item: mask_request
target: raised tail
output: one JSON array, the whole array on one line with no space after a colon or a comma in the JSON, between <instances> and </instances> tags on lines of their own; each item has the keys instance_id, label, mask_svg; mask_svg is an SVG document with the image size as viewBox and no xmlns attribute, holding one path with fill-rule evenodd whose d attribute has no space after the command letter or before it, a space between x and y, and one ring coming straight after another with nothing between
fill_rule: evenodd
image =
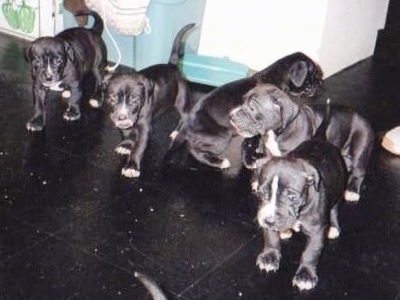
<instances>
[{"instance_id":1,"label":"raised tail","mask_svg":"<svg viewBox=\"0 0 400 300\"><path fill-rule=\"evenodd\" d=\"M177 34L175 38L173 43L171 52L169 60L169 64L177 65L179 62L180 57L181 59L181 52L180 54L181 45L183 38L186 33L190 29L195 26L195 23L191 23L183 27Z\"/></svg>"},{"instance_id":2,"label":"raised tail","mask_svg":"<svg viewBox=\"0 0 400 300\"><path fill-rule=\"evenodd\" d=\"M81 10L76 13L75 12L75 16L88 15L92 16L94 19L94 23L91 29L101 35L104 29L104 23L102 18L101 18L99 14L98 14L94 11L88 9L86 10Z\"/></svg>"},{"instance_id":3,"label":"raised tail","mask_svg":"<svg viewBox=\"0 0 400 300\"><path fill-rule=\"evenodd\" d=\"M157 285L155 281L146 275L142 274L138 272L135 272L135 276L146 288L147 289L154 300L167 300L167 298L164 294L160 287Z\"/></svg>"},{"instance_id":4,"label":"raised tail","mask_svg":"<svg viewBox=\"0 0 400 300\"><path fill-rule=\"evenodd\" d=\"M314 137L319 139L326 140L327 140L326 136L326 132L331 120L331 101L329 97L326 101L326 105L325 114L321 124L320 125L317 129L315 134Z\"/></svg>"}]
</instances>

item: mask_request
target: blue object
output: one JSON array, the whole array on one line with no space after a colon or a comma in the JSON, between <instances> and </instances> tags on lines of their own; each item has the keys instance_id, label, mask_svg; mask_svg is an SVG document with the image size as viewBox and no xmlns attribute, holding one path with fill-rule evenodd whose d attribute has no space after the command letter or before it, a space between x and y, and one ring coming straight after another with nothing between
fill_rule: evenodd
<instances>
[{"instance_id":1,"label":"blue object","mask_svg":"<svg viewBox=\"0 0 400 300\"><path fill-rule=\"evenodd\" d=\"M200 38L200 34L206 0L151 0L146 14L150 20L151 34L144 33L136 37L120 35L108 26L113 38L116 42L120 49L122 54L121 64L130 67L140 70L151 65L168 62L169 57L171 50L173 41L178 31L184 26L190 23L196 23L196 27L187 33L185 43L184 52L197 52ZM117 51L108 35L104 30L103 38L107 46L108 54L108 60L115 63L118 59ZM68 28L77 26L74 18L72 14L65 10L64 15L64 27Z\"/></svg>"},{"instance_id":2,"label":"blue object","mask_svg":"<svg viewBox=\"0 0 400 300\"><path fill-rule=\"evenodd\" d=\"M180 70L188 81L205 84L217 87L230 82L247 77L250 70L246 65L225 58L221 58L209 56L204 56L190 53L184 55L180 62Z\"/></svg>"}]
</instances>

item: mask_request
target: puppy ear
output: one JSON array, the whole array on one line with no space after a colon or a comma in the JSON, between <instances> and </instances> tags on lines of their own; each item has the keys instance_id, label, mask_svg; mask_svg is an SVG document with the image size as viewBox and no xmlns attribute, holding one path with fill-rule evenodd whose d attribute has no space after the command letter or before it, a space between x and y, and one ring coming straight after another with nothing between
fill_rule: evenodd
<instances>
[{"instance_id":1,"label":"puppy ear","mask_svg":"<svg viewBox=\"0 0 400 300\"><path fill-rule=\"evenodd\" d=\"M154 82L151 80L145 77L144 82L146 97L146 101L151 101L152 98L154 93Z\"/></svg>"},{"instance_id":2,"label":"puppy ear","mask_svg":"<svg viewBox=\"0 0 400 300\"><path fill-rule=\"evenodd\" d=\"M67 57L70 61L74 61L75 59L75 55L73 49L69 43L65 41L63 41L64 45L65 52Z\"/></svg>"},{"instance_id":3,"label":"puppy ear","mask_svg":"<svg viewBox=\"0 0 400 300\"><path fill-rule=\"evenodd\" d=\"M306 62L302 61L299 61L292 65L289 70L290 79L293 84L298 88L299 88L303 85L305 80L306 80L308 74L308 70Z\"/></svg>"},{"instance_id":4,"label":"puppy ear","mask_svg":"<svg viewBox=\"0 0 400 300\"><path fill-rule=\"evenodd\" d=\"M32 46L31 44L26 47L25 48L23 51L23 56L25 60L29 63L31 62L32 58Z\"/></svg>"},{"instance_id":5,"label":"puppy ear","mask_svg":"<svg viewBox=\"0 0 400 300\"><path fill-rule=\"evenodd\" d=\"M316 192L319 192L321 184L320 175L318 171L313 167L309 165L307 165L306 169L307 169L305 174L306 180L306 184L309 186L313 186Z\"/></svg>"}]
</instances>

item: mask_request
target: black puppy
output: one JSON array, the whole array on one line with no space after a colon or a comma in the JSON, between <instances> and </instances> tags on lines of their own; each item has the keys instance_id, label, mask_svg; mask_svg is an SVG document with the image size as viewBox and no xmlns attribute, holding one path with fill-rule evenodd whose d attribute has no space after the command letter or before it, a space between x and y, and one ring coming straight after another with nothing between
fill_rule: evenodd
<instances>
[{"instance_id":1,"label":"black puppy","mask_svg":"<svg viewBox=\"0 0 400 300\"><path fill-rule=\"evenodd\" d=\"M280 233L290 230L301 231L307 236L306 245L301 257L300 263L292 282L299 290L309 290L315 287L318 281L317 270L317 265L327 237L331 239L338 238L340 231L338 220L338 202L342 197L345 187L347 174L345 164L339 150L325 140L324 133L327 125L322 124L315 138L302 143L285 157L274 157L257 170L259 183L256 193L259 203L257 218L258 222L264 233L264 247L257 259L257 267L267 272L275 271L279 269L281 257L280 240Z\"/></svg>"},{"instance_id":2,"label":"black puppy","mask_svg":"<svg viewBox=\"0 0 400 300\"><path fill-rule=\"evenodd\" d=\"M140 165L149 137L152 125L153 116L174 106L180 114L183 119L191 108L189 92L186 82L181 75L177 66L180 56L180 46L185 33L196 24L189 24L182 28L178 33L174 41L173 46L168 64L160 64L149 67L138 72L127 74L117 74L112 76L107 83L106 93L107 103L109 103L112 110L110 116L115 126L121 130L123 137L123 141L116 147L115 151L119 154L128 156L126 164L122 170L122 175L126 177L139 177L140 173Z\"/></svg>"},{"instance_id":3,"label":"black puppy","mask_svg":"<svg viewBox=\"0 0 400 300\"><path fill-rule=\"evenodd\" d=\"M58 34L54 37L41 37L32 42L27 48L25 52L25 56L31 66L31 73L33 81L33 100L35 108L35 112L32 118L26 125L27 130L32 131L39 131L43 129L46 120L45 111L46 93L50 90L64 90L68 92L68 106L63 116L66 121L74 121L80 119L80 103L82 95L83 81L86 75L92 73L96 79L95 95L101 91L101 86L107 61L107 56L106 47L101 37L103 29L103 22L99 15L92 11L82 11L76 15L90 15L94 17L95 22L91 29L87 29L80 27L68 29ZM91 100L90 105L97 107L101 105L102 97L96 100Z\"/></svg>"},{"instance_id":4,"label":"black puppy","mask_svg":"<svg viewBox=\"0 0 400 300\"><path fill-rule=\"evenodd\" d=\"M304 141L313 137L317 127L321 124L325 110L325 106L311 105L299 105L287 94L276 86L269 84L259 84L245 95L243 104L238 108L232 111L230 116L232 124L236 129L238 134L245 138L261 135L265 138L264 143L272 144L268 137L273 131L276 136L277 147L272 155L279 156L284 156ZM360 197L360 189L366 173L374 139L374 132L366 119L346 108L336 107L332 111L332 119L327 130L327 140L341 150L350 174L348 185L344 198L349 201L358 201ZM270 144L265 146L270 149Z\"/></svg>"},{"instance_id":5,"label":"black puppy","mask_svg":"<svg viewBox=\"0 0 400 300\"><path fill-rule=\"evenodd\" d=\"M229 113L236 107L242 105L242 98L245 93L252 88L259 82L266 82L275 84L290 93L295 97L313 97L322 86L322 72L318 65L314 63L311 59L302 53L298 52L287 56L280 59L268 67L248 78L238 80L219 87L207 94L198 101L188 116L187 120L176 134L176 137L171 147L171 151L186 141L189 152L200 162L213 167L224 169L230 167L230 161L226 158L222 157L224 151L228 148L235 133L235 129L231 124L229 120Z\"/></svg>"}]
</instances>

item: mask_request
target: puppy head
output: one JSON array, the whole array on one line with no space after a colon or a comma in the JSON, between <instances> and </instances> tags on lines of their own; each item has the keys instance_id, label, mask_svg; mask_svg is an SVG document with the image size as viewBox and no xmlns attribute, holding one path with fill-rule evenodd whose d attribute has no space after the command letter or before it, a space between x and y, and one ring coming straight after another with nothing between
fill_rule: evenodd
<instances>
[{"instance_id":1,"label":"puppy head","mask_svg":"<svg viewBox=\"0 0 400 300\"><path fill-rule=\"evenodd\" d=\"M318 91L322 88L323 82L323 74L321 68L315 63L311 60L307 58L307 59L297 61L291 65L287 74L287 78L282 86L283 90L293 95L307 97L311 97L315 96Z\"/></svg>"},{"instance_id":2,"label":"puppy head","mask_svg":"<svg viewBox=\"0 0 400 300\"><path fill-rule=\"evenodd\" d=\"M111 110L110 117L116 127L122 129L127 129L135 125L141 114L141 113L146 114L145 110L149 110L150 106L151 96L153 92L153 85L151 81L147 79L142 75L137 73L132 74L125 74L113 75L106 83L106 91L105 96Z\"/></svg>"},{"instance_id":3,"label":"puppy head","mask_svg":"<svg viewBox=\"0 0 400 300\"><path fill-rule=\"evenodd\" d=\"M293 102L288 95L274 85L268 84L259 84L244 95L243 104L239 107L231 111L230 116L231 123L239 135L247 138L252 137L258 134L264 135L267 131L271 130L275 131L279 129L285 128L288 123L295 117L299 109L298 105Z\"/></svg>"},{"instance_id":4,"label":"puppy head","mask_svg":"<svg viewBox=\"0 0 400 300\"><path fill-rule=\"evenodd\" d=\"M25 59L30 63L32 78L39 81L44 87L50 87L63 79L63 71L68 59L73 59L73 52L69 44L57 38L49 37L42 37L32 42L25 50Z\"/></svg>"},{"instance_id":5,"label":"puppy head","mask_svg":"<svg viewBox=\"0 0 400 300\"><path fill-rule=\"evenodd\" d=\"M257 215L257 221L262 228L268 228L273 230L284 231L294 227L302 211L316 196L320 188L320 177L318 171L306 162L298 159L278 158L273 158L261 168L258 180L259 183L257 191L257 196L259 200L259 207Z\"/></svg>"}]
</instances>

